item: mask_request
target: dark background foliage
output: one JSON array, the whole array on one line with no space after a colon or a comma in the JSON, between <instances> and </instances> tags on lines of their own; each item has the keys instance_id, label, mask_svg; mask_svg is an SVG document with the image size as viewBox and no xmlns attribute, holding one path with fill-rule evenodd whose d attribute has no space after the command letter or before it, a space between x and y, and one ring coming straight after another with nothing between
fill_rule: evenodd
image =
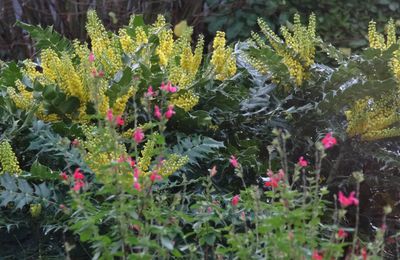
<instances>
[{"instance_id":1,"label":"dark background foliage","mask_svg":"<svg viewBox=\"0 0 400 260\"><path fill-rule=\"evenodd\" d=\"M131 13L143 13L147 22L154 20L157 14L165 14L172 24L176 24L183 20L187 20L189 24L195 27L195 33L204 33L207 40L218 30L225 30L229 40L242 39L249 36L250 28L257 30L256 19L262 17L276 30L280 25L289 21L293 14L299 12L304 18L312 12L316 13L318 21L318 33L327 41L338 47L358 49L367 46L366 34L368 22L371 18L382 24L390 17L400 20L400 3L395 0L358 0L340 1L324 0L320 1L306 0L273 0L269 1L261 0L157 0L153 1L141 0L67 0L63 1L51 0L0 0L0 58L4 60L15 59L21 59L33 56L35 51L32 47L30 40L21 28L14 26L17 19L30 24L53 25L54 29L69 38L77 38L82 40L86 38L84 25L87 9L96 9L100 17L109 29L115 29L126 23Z\"/></svg>"}]
</instances>

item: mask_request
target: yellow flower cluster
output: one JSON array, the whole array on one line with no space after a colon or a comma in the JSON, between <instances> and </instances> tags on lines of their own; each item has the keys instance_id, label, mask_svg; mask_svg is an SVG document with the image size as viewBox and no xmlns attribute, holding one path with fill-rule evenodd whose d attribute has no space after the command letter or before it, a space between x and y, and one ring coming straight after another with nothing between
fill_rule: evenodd
<instances>
[{"instance_id":1,"label":"yellow flower cluster","mask_svg":"<svg viewBox=\"0 0 400 260\"><path fill-rule=\"evenodd\" d=\"M356 101L352 108L348 111L346 111L346 115L348 122L347 132L351 137L356 136L360 136L362 140L376 140L384 138L394 137L400 135L400 128L392 126L400 121L400 116L396 110L400 107L400 102L397 95L388 95L376 101L374 99L367 97L363 99Z\"/></svg>"},{"instance_id":2,"label":"yellow flower cluster","mask_svg":"<svg viewBox=\"0 0 400 260\"><path fill-rule=\"evenodd\" d=\"M34 105L33 93L26 90L24 84L18 79L15 83L19 93L17 94L14 88L12 87L8 87L7 90L8 95L9 95L15 104L17 108L25 110L27 110Z\"/></svg>"},{"instance_id":3,"label":"yellow flower cluster","mask_svg":"<svg viewBox=\"0 0 400 260\"><path fill-rule=\"evenodd\" d=\"M125 111L126 105L129 99L130 98L134 96L137 90L135 87L130 87L130 88L126 94L119 97L118 97L113 105L112 110L113 110L113 114L118 115L120 115Z\"/></svg>"},{"instance_id":4,"label":"yellow flower cluster","mask_svg":"<svg viewBox=\"0 0 400 260\"><path fill-rule=\"evenodd\" d=\"M258 19L258 24L262 32L267 38L271 45L275 50L277 54L283 58L283 62L287 67L291 76L295 79L296 85L300 86L307 77L307 73L310 66L314 63L316 38L316 18L313 13L310 17L308 26L301 25L300 17L297 13L294 17L294 23L292 32L290 32L288 28L284 26L280 27L284 42L280 37L273 32L266 22L261 19ZM253 34L253 40L257 43L258 47L262 48L263 44L257 34ZM256 65L260 68L260 63Z\"/></svg>"},{"instance_id":5,"label":"yellow flower cluster","mask_svg":"<svg viewBox=\"0 0 400 260\"><path fill-rule=\"evenodd\" d=\"M171 29L164 29L166 30L162 30L159 34L159 44L156 49L156 54L157 54L159 58L159 62L160 66L165 67L167 66L170 58L171 58L173 50L174 42L173 37L173 33Z\"/></svg>"},{"instance_id":6,"label":"yellow flower cluster","mask_svg":"<svg viewBox=\"0 0 400 260\"><path fill-rule=\"evenodd\" d=\"M134 41L127 33L126 29L120 29L119 32L119 40L123 51L128 54L133 53L135 50L135 46Z\"/></svg>"},{"instance_id":7,"label":"yellow flower cluster","mask_svg":"<svg viewBox=\"0 0 400 260\"><path fill-rule=\"evenodd\" d=\"M43 74L45 78L57 84L66 94L70 96L74 96L79 98L81 102L86 103L88 100L88 95L86 91L82 80L79 74L76 70L69 55L65 53L61 54L61 59L53 49L47 49L42 51L41 57L42 59Z\"/></svg>"},{"instance_id":8,"label":"yellow flower cluster","mask_svg":"<svg viewBox=\"0 0 400 260\"><path fill-rule=\"evenodd\" d=\"M224 80L231 77L235 74L237 69L236 62L235 58L233 54L233 50L229 47L225 47L226 43L225 36L225 32L218 31L214 39L213 44L213 51L211 59L211 63L214 67L215 73L215 78L218 80Z\"/></svg>"},{"instance_id":9,"label":"yellow flower cluster","mask_svg":"<svg viewBox=\"0 0 400 260\"><path fill-rule=\"evenodd\" d=\"M171 154L168 159L163 161L161 166L158 172L160 175L165 177L171 175L183 166L188 163L189 159L188 156L184 156L176 154Z\"/></svg>"},{"instance_id":10,"label":"yellow flower cluster","mask_svg":"<svg viewBox=\"0 0 400 260\"><path fill-rule=\"evenodd\" d=\"M368 36L370 47L375 49L384 50L388 49L390 46L396 43L396 31L395 24L393 20L394 19L390 19L386 26L386 44L385 41L384 35L383 35L377 32L376 27L376 22L372 20L372 21L369 22L368 31Z\"/></svg>"},{"instance_id":11,"label":"yellow flower cluster","mask_svg":"<svg viewBox=\"0 0 400 260\"><path fill-rule=\"evenodd\" d=\"M122 55L119 46L118 48L119 42L117 38L113 33L110 37L99 19L95 11L88 11L88 21L86 25L87 32L91 40L92 49L98 63L102 65L103 68L107 75L114 75L118 70L122 69L123 64L121 59Z\"/></svg>"},{"instance_id":12,"label":"yellow flower cluster","mask_svg":"<svg viewBox=\"0 0 400 260\"><path fill-rule=\"evenodd\" d=\"M138 165L140 170L143 172L144 172L148 171L152 158L154 154L154 151L156 143L156 139L159 134L158 133L154 133L153 135L149 137L149 138L145 144L143 149L141 152L141 156L138 161Z\"/></svg>"},{"instance_id":13,"label":"yellow flower cluster","mask_svg":"<svg viewBox=\"0 0 400 260\"><path fill-rule=\"evenodd\" d=\"M190 111L195 105L197 105L199 101L199 97L189 90L184 92L183 91L178 94L173 96L171 100L171 103L176 106L181 108L186 111Z\"/></svg>"},{"instance_id":14,"label":"yellow flower cluster","mask_svg":"<svg viewBox=\"0 0 400 260\"><path fill-rule=\"evenodd\" d=\"M7 141L2 141L0 144L0 162L2 170L1 169L1 174L5 173L14 174L18 175L22 173L22 171L20 168L19 163L15 155L9 142Z\"/></svg>"}]
</instances>

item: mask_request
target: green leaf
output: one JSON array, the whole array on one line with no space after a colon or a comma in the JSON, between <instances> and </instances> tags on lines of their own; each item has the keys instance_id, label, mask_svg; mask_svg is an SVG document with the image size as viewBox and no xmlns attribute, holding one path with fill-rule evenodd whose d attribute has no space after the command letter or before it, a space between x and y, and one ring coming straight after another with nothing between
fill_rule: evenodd
<instances>
[{"instance_id":1,"label":"green leaf","mask_svg":"<svg viewBox=\"0 0 400 260\"><path fill-rule=\"evenodd\" d=\"M20 21L16 21L16 25L27 31L35 42L35 46L40 50L51 48L57 52L69 51L71 45L70 41L60 34L54 31L52 25L44 29L40 26L36 26L24 23Z\"/></svg>"}]
</instances>

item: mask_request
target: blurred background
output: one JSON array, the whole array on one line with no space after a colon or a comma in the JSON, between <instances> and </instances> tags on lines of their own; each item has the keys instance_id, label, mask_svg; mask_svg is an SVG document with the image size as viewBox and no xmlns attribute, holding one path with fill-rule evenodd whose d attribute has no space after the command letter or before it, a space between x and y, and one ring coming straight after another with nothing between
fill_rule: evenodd
<instances>
[{"instance_id":1,"label":"blurred background","mask_svg":"<svg viewBox=\"0 0 400 260\"><path fill-rule=\"evenodd\" d=\"M216 30L222 30L226 32L229 41L243 39L249 36L251 30L257 30L256 21L258 17L262 17L276 30L279 26L292 19L292 15L297 12L307 17L311 12L316 13L318 21L318 33L323 39L328 41L337 47L357 50L367 45L367 30L368 22L372 19L378 22L378 27L383 28L383 24L391 17L397 21L400 17L400 1L396 0L283 0L0 0L0 59L5 60L29 58L34 55L30 40L21 28L15 26L16 19L27 23L45 26L51 25L57 31L70 38L86 39L85 28L86 13L88 9L96 9L108 29L116 29L127 23L132 13L144 14L146 22L152 22L158 14L164 14L174 26L184 19L194 28L196 34L203 33L209 41Z\"/></svg>"}]
</instances>

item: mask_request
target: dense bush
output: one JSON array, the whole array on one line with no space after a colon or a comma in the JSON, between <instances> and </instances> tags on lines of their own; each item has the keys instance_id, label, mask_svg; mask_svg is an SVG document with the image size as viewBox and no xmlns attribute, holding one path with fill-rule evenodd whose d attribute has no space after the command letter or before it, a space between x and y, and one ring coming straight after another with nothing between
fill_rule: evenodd
<instances>
[{"instance_id":1,"label":"dense bush","mask_svg":"<svg viewBox=\"0 0 400 260\"><path fill-rule=\"evenodd\" d=\"M71 41L52 30L19 22L19 26L30 33L39 52L34 59L1 64L0 79L0 161L2 172L0 179L0 231L13 236L3 244L2 256L9 258L16 246L25 248L14 258L60 257L105 259L170 258L240 259L249 258L296 259L338 259L345 257L380 259L385 255L395 257L398 238L392 220L396 213L397 199L379 189L379 176L399 175L399 54L394 21L388 21L386 36L378 33L374 22L370 22L368 33L370 47L355 55L348 57L317 36L317 16L311 15L306 26L296 14L292 25L281 27L279 36L263 19L258 19L259 32L252 33L251 39L229 46L224 33L218 30L212 42L212 51L204 56L204 39L201 35L192 43L193 28L185 27L176 37L162 15L153 24L146 24L141 16L132 16L128 24L114 33L106 30L94 11L89 11L86 27L90 42ZM377 190L372 196L390 196L378 205L379 214L368 214L364 192L372 187ZM364 222L378 227L371 231Z\"/></svg>"}]
</instances>

